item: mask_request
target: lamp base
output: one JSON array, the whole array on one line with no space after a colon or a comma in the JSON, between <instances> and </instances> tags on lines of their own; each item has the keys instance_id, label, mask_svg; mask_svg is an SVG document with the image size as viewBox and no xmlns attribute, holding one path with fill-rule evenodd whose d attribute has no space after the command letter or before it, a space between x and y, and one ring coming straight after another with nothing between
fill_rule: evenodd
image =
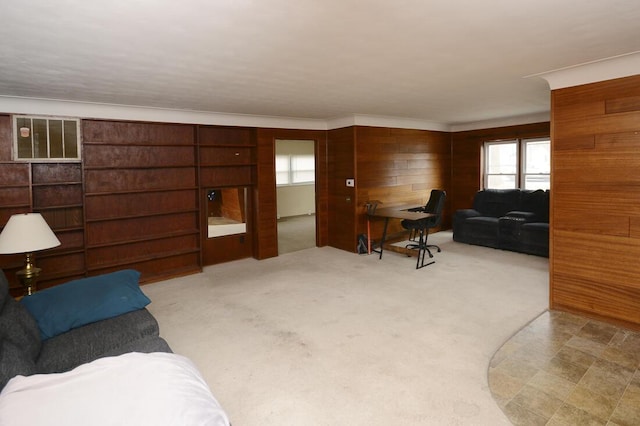
<instances>
[{"instance_id":1,"label":"lamp base","mask_svg":"<svg viewBox=\"0 0 640 426\"><path fill-rule=\"evenodd\" d=\"M38 268L33 265L33 254L29 252L26 256L26 263L25 268L16 272L16 276L18 280L21 284L23 288L24 292L24 297L32 294L36 291L37 287L37 280L41 270L41 268Z\"/></svg>"}]
</instances>

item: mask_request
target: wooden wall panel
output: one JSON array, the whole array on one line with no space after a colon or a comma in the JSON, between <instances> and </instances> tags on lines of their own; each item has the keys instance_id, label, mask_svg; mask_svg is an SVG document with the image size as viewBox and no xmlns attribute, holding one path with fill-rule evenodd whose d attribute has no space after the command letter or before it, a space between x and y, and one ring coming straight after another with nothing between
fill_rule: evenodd
<instances>
[{"instance_id":1,"label":"wooden wall panel","mask_svg":"<svg viewBox=\"0 0 640 426\"><path fill-rule=\"evenodd\" d=\"M144 284L180 276L194 273L202 269L195 269L194 266L200 263L200 253L188 251L190 252L173 251L172 254L165 254L157 257L141 258L136 261L133 267L141 273L141 283ZM107 265L93 266L88 273L92 276L116 271L123 268L122 264L115 264L111 266Z\"/></svg>"},{"instance_id":2,"label":"wooden wall panel","mask_svg":"<svg viewBox=\"0 0 640 426\"><path fill-rule=\"evenodd\" d=\"M164 236L170 236L185 233L192 234L198 230L198 221L193 212L180 213L167 215L149 216L124 219L113 221L103 221L89 222L86 227L87 241L89 245L95 246L126 241L135 241L140 239L144 239L147 235Z\"/></svg>"},{"instance_id":3,"label":"wooden wall panel","mask_svg":"<svg viewBox=\"0 0 640 426\"><path fill-rule=\"evenodd\" d=\"M232 147L232 150L227 147L217 147L201 146L199 151L200 155L200 166L225 166L231 164L238 164L249 165L255 163L254 155L254 151L253 147Z\"/></svg>"},{"instance_id":4,"label":"wooden wall panel","mask_svg":"<svg viewBox=\"0 0 640 426\"><path fill-rule=\"evenodd\" d=\"M34 185L41 184L60 184L67 183L76 184L82 181L82 171L80 163L32 163L32 180Z\"/></svg>"},{"instance_id":5,"label":"wooden wall panel","mask_svg":"<svg viewBox=\"0 0 640 426\"><path fill-rule=\"evenodd\" d=\"M83 218L83 211L82 206L78 206L67 207L40 209L42 215L49 225L54 231L71 230L82 230L84 225Z\"/></svg>"},{"instance_id":6,"label":"wooden wall panel","mask_svg":"<svg viewBox=\"0 0 640 426\"><path fill-rule=\"evenodd\" d=\"M200 173L200 185L203 187L211 188L235 186L247 186L253 184L254 173L251 167L239 167L227 166L225 167L219 167L201 168Z\"/></svg>"},{"instance_id":7,"label":"wooden wall panel","mask_svg":"<svg viewBox=\"0 0 640 426\"><path fill-rule=\"evenodd\" d=\"M85 263L84 252L81 250L67 251L61 248L36 253L36 263L38 267L42 268L42 272L38 282L38 288L42 289L83 276L85 273Z\"/></svg>"},{"instance_id":8,"label":"wooden wall panel","mask_svg":"<svg viewBox=\"0 0 640 426\"><path fill-rule=\"evenodd\" d=\"M82 204L82 188L81 183L74 185L58 185L36 186L33 187L33 201L34 207L56 205L60 206L78 204Z\"/></svg>"},{"instance_id":9,"label":"wooden wall panel","mask_svg":"<svg viewBox=\"0 0 640 426\"><path fill-rule=\"evenodd\" d=\"M0 176L1 182L3 187L19 186L20 187L29 186L31 179L31 171L28 163L2 163L2 169L3 173ZM6 143L6 141L0 141L0 143Z\"/></svg>"},{"instance_id":10,"label":"wooden wall panel","mask_svg":"<svg viewBox=\"0 0 640 426\"><path fill-rule=\"evenodd\" d=\"M192 167L195 162L195 151L192 146L163 146L161 151L152 146L130 146L88 145L84 147L84 154L85 158L84 163L85 167L100 168L98 167L115 168L134 168L143 166L159 168L172 167Z\"/></svg>"},{"instance_id":11,"label":"wooden wall panel","mask_svg":"<svg viewBox=\"0 0 640 426\"><path fill-rule=\"evenodd\" d=\"M352 252L356 251L357 241L357 201L355 188L346 187L345 182L347 178L356 178L355 127L348 127L328 131L327 149L328 191L328 245Z\"/></svg>"},{"instance_id":12,"label":"wooden wall panel","mask_svg":"<svg viewBox=\"0 0 640 426\"><path fill-rule=\"evenodd\" d=\"M617 98L611 99L607 99L605 102L605 112L608 114L612 114L625 112L640 111L640 96L632 96L630 97Z\"/></svg>"},{"instance_id":13,"label":"wooden wall panel","mask_svg":"<svg viewBox=\"0 0 640 426\"><path fill-rule=\"evenodd\" d=\"M200 126L198 129L198 141L199 145L236 146L252 146L255 144L254 137L254 128L211 126Z\"/></svg>"},{"instance_id":14,"label":"wooden wall panel","mask_svg":"<svg viewBox=\"0 0 640 426\"><path fill-rule=\"evenodd\" d=\"M110 169L93 169L85 168L85 191L89 194L98 193L129 192L136 191L141 192L157 190L155 191L182 189L192 189L197 187L196 170L194 167L186 168L167 168L147 169L143 162L140 168Z\"/></svg>"},{"instance_id":15,"label":"wooden wall panel","mask_svg":"<svg viewBox=\"0 0 640 426\"><path fill-rule=\"evenodd\" d=\"M233 235L216 237L213 240L214 249L209 251L205 250L204 256L205 265L212 265L231 261L246 258L253 256L253 246L251 238L251 232L248 236L242 235Z\"/></svg>"},{"instance_id":16,"label":"wooden wall panel","mask_svg":"<svg viewBox=\"0 0 640 426\"><path fill-rule=\"evenodd\" d=\"M640 255L640 177L637 172L640 168L640 76L597 83L552 91L552 198L550 267L551 271L550 304L552 308L573 311L640 329L640 273L635 266Z\"/></svg>"},{"instance_id":17,"label":"wooden wall panel","mask_svg":"<svg viewBox=\"0 0 640 426\"><path fill-rule=\"evenodd\" d=\"M152 216L157 214L191 212L198 210L197 189L191 190L171 190L152 192L124 194L98 194L86 196L85 207L88 221L123 218L134 216Z\"/></svg>"},{"instance_id":18,"label":"wooden wall panel","mask_svg":"<svg viewBox=\"0 0 640 426\"><path fill-rule=\"evenodd\" d=\"M355 128L356 151L357 223L356 234L367 233L366 203L373 200L382 201L382 207L390 207L400 205L424 205L429 197L431 189L444 189L450 195L451 157L451 145L450 134L446 132L385 128L376 128L359 126ZM381 238L383 221L371 221L371 236L375 241ZM450 228L449 211L449 201L445 207L442 229ZM391 220L389 226L389 232L393 233L402 231L398 221Z\"/></svg>"},{"instance_id":19,"label":"wooden wall panel","mask_svg":"<svg viewBox=\"0 0 640 426\"><path fill-rule=\"evenodd\" d=\"M157 238L151 239L147 237L141 240L137 241L130 240L125 243L119 244L100 245L96 246L90 245L87 251L87 262L91 269L99 269L126 264L134 264L138 262L160 257L168 257L167 254L174 255L181 252L189 253L198 251L193 249L198 247L199 239L199 234L191 234L172 237L166 236L162 238Z\"/></svg>"},{"instance_id":20,"label":"wooden wall panel","mask_svg":"<svg viewBox=\"0 0 640 426\"><path fill-rule=\"evenodd\" d=\"M0 183L0 204L4 210L5 209L11 206L29 206L31 202L31 197L30 193L23 188L17 187L8 186L4 187L4 183Z\"/></svg>"},{"instance_id":21,"label":"wooden wall panel","mask_svg":"<svg viewBox=\"0 0 640 426\"><path fill-rule=\"evenodd\" d=\"M88 141L94 144L99 144L104 143L111 146L116 145L148 145L152 146L165 145L183 145L192 146L194 143L195 131L195 127L190 125L157 123L133 122L103 121L97 120L82 120L82 132L84 141Z\"/></svg>"},{"instance_id":22,"label":"wooden wall panel","mask_svg":"<svg viewBox=\"0 0 640 426\"><path fill-rule=\"evenodd\" d=\"M327 168L327 136L325 131L286 129L276 129L258 128L257 133L257 183L255 196L256 214L257 235L255 240L256 248L255 258L262 259L278 256L277 211L277 197L275 181L275 143L276 139L289 140L315 140L316 172L316 246L324 246L328 244L328 207Z\"/></svg>"},{"instance_id":23,"label":"wooden wall panel","mask_svg":"<svg viewBox=\"0 0 640 426\"><path fill-rule=\"evenodd\" d=\"M255 203L256 207L255 212L256 233L255 237L256 257L262 259L278 256L277 207L277 197L275 181L275 143L276 137L274 131L270 129L258 129L257 136L257 189L255 195Z\"/></svg>"}]
</instances>

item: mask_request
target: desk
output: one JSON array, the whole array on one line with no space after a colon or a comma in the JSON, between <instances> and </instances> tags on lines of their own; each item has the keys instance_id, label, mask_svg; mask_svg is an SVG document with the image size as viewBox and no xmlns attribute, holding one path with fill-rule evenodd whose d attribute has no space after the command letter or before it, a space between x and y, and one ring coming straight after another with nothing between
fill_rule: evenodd
<instances>
[{"instance_id":1,"label":"desk","mask_svg":"<svg viewBox=\"0 0 640 426\"><path fill-rule=\"evenodd\" d=\"M398 206L400 207L377 208L368 214L368 218L372 218L376 217L385 219L383 234L380 243L379 259L381 260L384 248L383 248L386 237L389 219L393 218L397 219L420 220L436 216L436 214L416 211L409 211L409 209L417 208L414 206ZM367 236L370 242L370 235Z\"/></svg>"}]
</instances>

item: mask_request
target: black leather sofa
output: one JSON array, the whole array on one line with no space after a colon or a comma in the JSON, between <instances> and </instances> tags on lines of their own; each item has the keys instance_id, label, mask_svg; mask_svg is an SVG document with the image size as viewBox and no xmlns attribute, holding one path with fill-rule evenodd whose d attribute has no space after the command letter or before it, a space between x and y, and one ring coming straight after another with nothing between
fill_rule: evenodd
<instances>
[{"instance_id":1,"label":"black leather sofa","mask_svg":"<svg viewBox=\"0 0 640 426\"><path fill-rule=\"evenodd\" d=\"M455 212L453 219L453 237L454 241L548 257L549 253L549 191L538 190L534 191L517 189L501 190L488 189L480 191L475 195L472 209L462 209Z\"/></svg>"}]
</instances>

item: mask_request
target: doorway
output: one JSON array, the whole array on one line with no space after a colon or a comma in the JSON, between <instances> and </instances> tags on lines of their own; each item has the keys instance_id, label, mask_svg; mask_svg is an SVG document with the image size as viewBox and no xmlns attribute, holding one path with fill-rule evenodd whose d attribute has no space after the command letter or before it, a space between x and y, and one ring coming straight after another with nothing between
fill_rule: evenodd
<instances>
[{"instance_id":1,"label":"doorway","mask_svg":"<svg viewBox=\"0 0 640 426\"><path fill-rule=\"evenodd\" d=\"M276 139L275 144L275 158L277 206L278 244L278 254L280 255L309 248L316 247L316 219L315 140L292 140Z\"/></svg>"}]
</instances>

